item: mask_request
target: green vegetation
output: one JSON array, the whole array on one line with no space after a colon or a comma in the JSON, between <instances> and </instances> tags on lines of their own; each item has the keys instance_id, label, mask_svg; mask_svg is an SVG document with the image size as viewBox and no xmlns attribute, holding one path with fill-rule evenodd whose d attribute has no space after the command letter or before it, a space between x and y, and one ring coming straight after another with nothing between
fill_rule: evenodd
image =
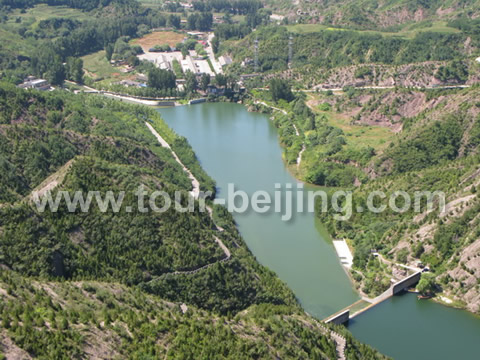
<instances>
[{"instance_id":1,"label":"green vegetation","mask_svg":"<svg viewBox=\"0 0 480 360\"><path fill-rule=\"evenodd\" d=\"M414 137L407 139L391 149L386 151L385 157L390 159L394 162L393 172L400 173L404 173L410 171L420 170L430 166L439 164L447 160L454 160L458 155L464 130L461 125L463 119L450 116L441 122L435 122L431 125L424 128Z\"/></svg>"},{"instance_id":2,"label":"green vegetation","mask_svg":"<svg viewBox=\"0 0 480 360\"><path fill-rule=\"evenodd\" d=\"M154 89L163 89L161 90L175 89L176 85L175 80L176 80L175 75L173 72L167 70L156 68L152 68L148 73L148 86Z\"/></svg>"},{"instance_id":3,"label":"green vegetation","mask_svg":"<svg viewBox=\"0 0 480 360\"><path fill-rule=\"evenodd\" d=\"M325 2L314 2L307 7L303 7L284 0L268 0L267 4L273 11L281 13L296 13L297 9L303 10L301 14L293 17L289 16L289 22L299 23L308 30L310 27L319 26L334 28L351 28L361 30L375 30L392 33L408 33L425 29L432 31L446 31L445 23L452 19L474 18L480 9L477 1L473 0L465 0L460 3L455 0L435 0L431 1L393 0L382 2L370 0L348 0Z\"/></svg>"},{"instance_id":4,"label":"green vegetation","mask_svg":"<svg viewBox=\"0 0 480 360\"><path fill-rule=\"evenodd\" d=\"M161 213L126 212L125 205L136 209L136 200L131 194L140 184L150 191L161 189L173 195L173 190L180 190L185 197L191 182L168 150L160 146L144 123L148 120L170 144L181 160L201 181L203 190L214 190L214 184L201 168L186 140L172 133L159 117L156 111L92 95L75 95L58 91L47 93L17 89L11 85L0 85L0 160L2 181L0 215L0 252L2 267L0 274L0 319L3 336L31 356L43 359L66 357L198 358L199 354L225 358L270 358L276 356L303 358L335 358L335 344L327 332L301 310L291 292L274 274L257 263L242 241L231 216L221 207L214 207L213 218L226 230L219 234L207 212L179 213L173 210ZM120 212L102 211L94 204L87 213L78 210L71 214L62 203L57 212L40 212L30 198L32 190L50 186L57 181L51 190L54 198L59 191L96 190L103 194L107 191L127 191ZM382 355L348 337L347 345L353 359L382 359ZM221 263L225 255L212 239L217 235L232 252L232 259ZM172 274L176 271L192 270L207 264L212 265L193 274Z\"/></svg>"},{"instance_id":5,"label":"green vegetation","mask_svg":"<svg viewBox=\"0 0 480 360\"><path fill-rule=\"evenodd\" d=\"M140 358L195 359L200 354L213 358L249 359L253 357L263 359L280 356L335 358L335 345L309 317L289 307L268 304L250 307L247 312L231 317L223 317L206 312L190 305L184 314L180 306L117 283L90 282L40 282L24 278L3 269L0 273L0 286L1 292L0 316L5 335L27 353L40 359L85 357L100 356L119 358L133 357ZM378 353L351 340L352 353L359 358L382 359Z\"/></svg>"},{"instance_id":6,"label":"green vegetation","mask_svg":"<svg viewBox=\"0 0 480 360\"><path fill-rule=\"evenodd\" d=\"M253 58L253 43L256 38L259 42L259 67L263 72L272 71L282 71L287 69L288 53L288 46L289 38L293 36L293 57L291 67L298 68L308 65L316 67L330 68L355 64L377 63L388 64L402 64L435 60L442 61L455 59L466 55L462 45L469 35L462 33L452 33L448 34L432 32L420 32L410 39L394 37L388 37L377 34L362 33L354 31L336 31L322 30L314 33L296 34L288 32L287 28L279 26L275 27L270 26L261 28L239 41L227 41L222 46L223 50L233 54L236 61L240 62L247 58ZM250 65L241 70L248 73L253 70Z\"/></svg>"},{"instance_id":7,"label":"green vegetation","mask_svg":"<svg viewBox=\"0 0 480 360\"><path fill-rule=\"evenodd\" d=\"M283 100L287 102L289 102L293 99L293 95L289 85L287 81L279 79L272 79L270 82L270 91L272 99L274 102L278 102L279 100Z\"/></svg>"},{"instance_id":8,"label":"green vegetation","mask_svg":"<svg viewBox=\"0 0 480 360\"><path fill-rule=\"evenodd\" d=\"M445 66L440 67L436 75L437 78L445 82L465 82L468 78L468 70L465 64L460 61L453 61Z\"/></svg>"},{"instance_id":9,"label":"green vegetation","mask_svg":"<svg viewBox=\"0 0 480 360\"><path fill-rule=\"evenodd\" d=\"M328 102L324 102L320 106L322 110L313 111L305 104L318 98L314 95L309 95L308 101L304 95L297 94L296 98L288 104L283 98L274 105L287 111L286 115L276 111L273 120L279 131L280 140L285 150L285 159L288 165L296 165L300 151L305 146L300 166L291 167L297 176L310 183L325 186L350 186L356 181L365 181L367 177L358 167L367 165L377 151L383 148L391 133L388 129L373 126L369 127L349 124L347 119L333 110ZM278 92L276 85L270 87L270 92L260 91L254 92L256 98L260 98L268 103L273 100L271 95ZM288 89L283 81L277 80L283 86L279 89Z\"/></svg>"},{"instance_id":10,"label":"green vegetation","mask_svg":"<svg viewBox=\"0 0 480 360\"><path fill-rule=\"evenodd\" d=\"M67 211L63 202L57 213L39 213L24 198L47 177L71 160L73 164L52 195L61 190L127 191L124 205L135 208L135 198L129 194L142 184L148 189L161 188L173 195L175 189L190 190L189 180L167 150L159 145L143 123L148 120L152 121L170 142L178 155L202 183L203 189L214 191L214 184L201 169L186 141L176 137L162 123L155 111L93 96L83 98L65 94L38 94L2 87L3 118L5 124L16 122L16 126L7 126L2 137L2 160L7 171L3 173L2 199L12 205L1 209L2 232L0 246L4 264L26 275L72 279L90 278L122 281L128 284L143 284L145 288L172 298L187 297L194 303L223 312L239 310L252 303L265 301L294 303L287 289L281 291L272 274L256 264L244 245L233 253L239 256L227 263L216 265L194 276L160 277L173 271L188 270L218 261L224 255L213 240L213 225L207 214L198 212L178 214L174 209L164 214L128 212L122 207L121 213L101 213L97 207L87 213ZM221 274L224 279L231 278L232 289L222 288L222 297L216 279ZM242 242L235 231L224 240L233 249L234 243ZM33 239L34 251L20 250ZM180 292L169 290L180 286L190 288ZM203 287L212 283L211 294ZM37 221L24 222L26 217ZM282 293L287 294L285 298L277 297ZM34 152L36 157L27 157Z\"/></svg>"},{"instance_id":11,"label":"green vegetation","mask_svg":"<svg viewBox=\"0 0 480 360\"><path fill-rule=\"evenodd\" d=\"M375 207L388 204L388 200L396 191L404 191L410 195L412 204L405 212L395 212L389 206L381 213L353 211L352 217L346 221L334 221L331 214L317 213L334 237L350 239L355 250L354 259L354 269L364 273L365 278L354 276L366 294L377 295L389 285L379 286L379 278L387 280L391 277L391 268L379 262L370 252L375 249L394 262L415 265L418 260L432 271L432 275L423 277L419 289L424 294L432 293L439 283L444 291L457 298L461 303L467 291L475 291L475 285L457 285L466 279L458 275L446 275L456 273L458 268L468 276L474 276L476 266L472 260L478 255L468 247L476 241L479 230L478 212L479 208L475 185L476 173L479 164L478 143L472 136L476 132L480 119L473 100L478 96L478 88L448 93L445 104L439 103L436 107L406 121L404 131L379 154L373 157L365 168L374 171L375 177L354 190L352 209L367 208L367 198L372 191L384 191L387 201L376 196L373 203ZM416 200L414 194L419 191L444 191L447 205L445 214L440 212L440 198L432 197L433 210L428 210L427 194ZM471 311L477 312L476 305L463 304ZM401 208L405 203L400 196L395 204ZM414 206L418 200L419 210Z\"/></svg>"},{"instance_id":12,"label":"green vegetation","mask_svg":"<svg viewBox=\"0 0 480 360\"><path fill-rule=\"evenodd\" d=\"M347 238L354 249L354 256L352 276L361 292L371 297L377 296L390 286L392 277L397 277L388 261L417 266L418 261L432 270L432 275L426 275L420 286L422 293L430 294L441 289L456 299L457 306L463 306L474 312L480 311L477 304L461 303L466 295L476 291L475 244L479 230L477 188L475 184L478 167L478 140L480 119L476 102L478 87L463 90L442 90L414 91L406 89L382 90L358 90L346 88L342 94L321 93L305 95L295 92L295 99L288 103L283 99L273 102L272 91L252 90L253 96L271 107L253 103L250 105L258 110L271 112L285 150L285 160L295 174L302 179L315 184L350 189L353 193L352 216L345 221L333 220L334 211L324 213L318 202L318 215L334 238ZM411 197L412 206L405 212L395 212L389 207L380 213L354 211L359 208L367 210L367 200L372 191L384 191L387 200L375 197L373 203L375 207L388 204L388 199L397 191L406 191ZM439 214L440 198L433 197L433 210L428 210L427 194L416 200L415 195L419 191L442 191L446 193L447 214ZM417 115L408 118L402 117L411 102L418 106ZM386 117L381 127L367 124L380 116ZM402 131L396 135L384 126L398 127L400 122ZM374 249L388 259L386 263L371 254ZM368 76L368 70L360 68L357 75ZM434 107L424 106L422 102L429 103L439 98ZM450 62L446 67L457 69L459 65ZM401 197L395 202L399 208L404 204ZM286 116L272 107L286 110ZM297 161L302 152L300 167ZM464 284L465 279L469 279L469 285ZM419 210L414 208L418 200Z\"/></svg>"},{"instance_id":13,"label":"green vegetation","mask_svg":"<svg viewBox=\"0 0 480 360\"><path fill-rule=\"evenodd\" d=\"M430 274L423 273L421 278L417 286L417 290L423 295L428 296L428 295L432 295L436 288L435 282L434 281L434 277Z\"/></svg>"},{"instance_id":14,"label":"green vegetation","mask_svg":"<svg viewBox=\"0 0 480 360\"><path fill-rule=\"evenodd\" d=\"M416 23L412 25L403 27L400 31L370 30L355 30L355 32L362 34L375 35L379 35L387 37L393 37L411 39L421 32L455 33L459 33L459 30L445 21L433 21L435 22ZM314 33L325 30L328 31L352 31L352 28L333 27L328 25L316 24L297 24L293 25L288 25L287 28L289 32L301 34L310 33Z\"/></svg>"}]
</instances>

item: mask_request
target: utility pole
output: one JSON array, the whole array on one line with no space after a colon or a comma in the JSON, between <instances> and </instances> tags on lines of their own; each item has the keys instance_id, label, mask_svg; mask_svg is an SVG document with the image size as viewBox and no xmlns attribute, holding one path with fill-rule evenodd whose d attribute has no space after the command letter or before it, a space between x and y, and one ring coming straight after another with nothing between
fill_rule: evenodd
<instances>
[{"instance_id":1,"label":"utility pole","mask_svg":"<svg viewBox=\"0 0 480 360\"><path fill-rule=\"evenodd\" d=\"M290 69L292 61L293 57L293 38L290 34L288 45L288 66Z\"/></svg>"},{"instance_id":2,"label":"utility pole","mask_svg":"<svg viewBox=\"0 0 480 360\"><path fill-rule=\"evenodd\" d=\"M258 38L256 38L254 42L254 70L256 74L258 71Z\"/></svg>"}]
</instances>

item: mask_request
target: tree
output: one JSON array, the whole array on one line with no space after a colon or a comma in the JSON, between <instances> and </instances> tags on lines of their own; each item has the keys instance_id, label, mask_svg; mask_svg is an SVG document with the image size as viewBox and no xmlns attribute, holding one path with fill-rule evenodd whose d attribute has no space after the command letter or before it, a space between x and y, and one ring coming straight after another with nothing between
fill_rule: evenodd
<instances>
[{"instance_id":1,"label":"tree","mask_svg":"<svg viewBox=\"0 0 480 360\"><path fill-rule=\"evenodd\" d=\"M211 41L212 51L213 49L214 54L217 54L218 52L220 43L218 37L215 36Z\"/></svg>"},{"instance_id":2,"label":"tree","mask_svg":"<svg viewBox=\"0 0 480 360\"><path fill-rule=\"evenodd\" d=\"M422 273L421 278L417 286L417 290L423 295L427 295L428 296L433 294L436 288L435 279L434 275L429 273Z\"/></svg>"},{"instance_id":3,"label":"tree","mask_svg":"<svg viewBox=\"0 0 480 360\"><path fill-rule=\"evenodd\" d=\"M176 79L175 74L171 71L163 69L156 68L152 68L148 73L148 81L147 83L149 87L156 89L163 89L163 90L175 88L176 86Z\"/></svg>"},{"instance_id":4,"label":"tree","mask_svg":"<svg viewBox=\"0 0 480 360\"><path fill-rule=\"evenodd\" d=\"M197 13L193 13L187 17L187 28L191 30L195 30L206 31L210 29L213 23L213 18L212 13L203 13L199 14Z\"/></svg>"},{"instance_id":5,"label":"tree","mask_svg":"<svg viewBox=\"0 0 480 360\"><path fill-rule=\"evenodd\" d=\"M62 85L65 79L65 69L63 65L59 60L55 60L49 67L46 73L46 79L53 85Z\"/></svg>"},{"instance_id":6,"label":"tree","mask_svg":"<svg viewBox=\"0 0 480 360\"><path fill-rule=\"evenodd\" d=\"M140 63L140 61L138 57L134 55L130 55L132 56L128 57L127 61L129 65L135 67L139 65Z\"/></svg>"},{"instance_id":7,"label":"tree","mask_svg":"<svg viewBox=\"0 0 480 360\"><path fill-rule=\"evenodd\" d=\"M294 97L289 84L288 81L281 79L272 79L270 83L270 91L272 98L275 102L277 102L282 99L288 102L290 102Z\"/></svg>"},{"instance_id":8,"label":"tree","mask_svg":"<svg viewBox=\"0 0 480 360\"><path fill-rule=\"evenodd\" d=\"M105 47L106 57L108 61L111 61L114 49L113 45L111 44L107 44Z\"/></svg>"},{"instance_id":9,"label":"tree","mask_svg":"<svg viewBox=\"0 0 480 360\"><path fill-rule=\"evenodd\" d=\"M188 94L196 92L198 84L197 82L196 75L190 71L187 71L185 78L186 79L185 88L185 89Z\"/></svg>"},{"instance_id":10,"label":"tree","mask_svg":"<svg viewBox=\"0 0 480 360\"><path fill-rule=\"evenodd\" d=\"M172 27L177 29L180 28L181 20L179 16L171 14L172 15L169 15L167 22L167 26Z\"/></svg>"},{"instance_id":11,"label":"tree","mask_svg":"<svg viewBox=\"0 0 480 360\"><path fill-rule=\"evenodd\" d=\"M66 78L72 81L79 83L83 83L83 77L84 73L83 68L83 60L79 58L69 57L67 59L65 68Z\"/></svg>"},{"instance_id":12,"label":"tree","mask_svg":"<svg viewBox=\"0 0 480 360\"><path fill-rule=\"evenodd\" d=\"M225 75L221 74L217 74L215 78L215 81L218 86L222 87L226 87L227 83L227 79Z\"/></svg>"},{"instance_id":13,"label":"tree","mask_svg":"<svg viewBox=\"0 0 480 360\"><path fill-rule=\"evenodd\" d=\"M238 78L237 76L233 74L229 74L228 76L227 74L227 86L233 91L238 82Z\"/></svg>"},{"instance_id":14,"label":"tree","mask_svg":"<svg viewBox=\"0 0 480 360\"><path fill-rule=\"evenodd\" d=\"M200 82L200 88L204 91L206 91L208 86L210 83L210 75L208 74L202 74Z\"/></svg>"},{"instance_id":15,"label":"tree","mask_svg":"<svg viewBox=\"0 0 480 360\"><path fill-rule=\"evenodd\" d=\"M184 59L188 56L189 52L187 48L185 46L181 48L181 51L183 59Z\"/></svg>"}]
</instances>

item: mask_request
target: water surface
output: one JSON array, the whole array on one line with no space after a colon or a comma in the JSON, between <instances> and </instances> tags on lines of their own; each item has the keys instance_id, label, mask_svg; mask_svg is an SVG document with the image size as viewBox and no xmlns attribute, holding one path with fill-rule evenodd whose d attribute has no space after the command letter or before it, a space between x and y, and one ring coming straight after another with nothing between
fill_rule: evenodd
<instances>
[{"instance_id":1,"label":"water surface","mask_svg":"<svg viewBox=\"0 0 480 360\"><path fill-rule=\"evenodd\" d=\"M406 293L400 296L396 296L380 304L374 308L352 319L348 327L356 338L375 347L383 353L397 359L443 359L447 360L462 359L480 359L480 319L465 311L450 308L434 302L425 300L418 300L415 294Z\"/></svg>"},{"instance_id":2,"label":"water surface","mask_svg":"<svg viewBox=\"0 0 480 360\"><path fill-rule=\"evenodd\" d=\"M251 193L257 190L274 190L274 183L297 183L287 171L281 157L282 153L275 128L265 115L247 112L242 105L223 103L214 103L172 108L159 109L167 123L178 133L186 137L192 146L205 170L214 178L219 188L219 197L225 196L228 183L234 183L237 188ZM234 216L244 239L253 253L261 263L276 272L295 293L305 310L321 319L355 302L358 298L339 262L332 246L313 214L304 214L296 217L290 222L282 222L279 214L260 215L250 212ZM398 359L415 360L446 359L480 359L480 320L467 312L448 308L430 301L418 301L415 295L407 294L395 297L360 315L349 324L349 328L358 339L375 347L383 353Z\"/></svg>"},{"instance_id":3,"label":"water surface","mask_svg":"<svg viewBox=\"0 0 480 360\"><path fill-rule=\"evenodd\" d=\"M259 189L273 193L276 183L282 184L282 190L288 182L296 187L297 182L286 169L282 160L282 151L278 143L277 131L265 115L248 112L243 105L227 103L209 103L189 106L159 109L166 122L178 133L187 138L207 173L217 182L218 197L226 196L228 183L234 183L236 188L251 194ZM358 298L336 256L333 246L317 229L314 215L305 213L296 217L289 222L281 221L281 214L261 214L250 212L234 215L241 234L258 261L276 272L294 292L302 304L305 310L321 319L354 302Z\"/></svg>"}]
</instances>

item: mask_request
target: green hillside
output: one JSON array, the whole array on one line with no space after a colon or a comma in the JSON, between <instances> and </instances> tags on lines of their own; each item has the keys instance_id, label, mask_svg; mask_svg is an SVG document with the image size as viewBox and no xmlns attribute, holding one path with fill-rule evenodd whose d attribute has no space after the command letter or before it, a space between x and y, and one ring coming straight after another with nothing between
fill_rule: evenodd
<instances>
[{"instance_id":1,"label":"green hillside","mask_svg":"<svg viewBox=\"0 0 480 360\"><path fill-rule=\"evenodd\" d=\"M293 304L294 300L288 290L270 273L256 263L243 244L229 218L224 220L231 230L221 236L234 255L232 260L226 263L218 262L225 256L214 241L217 232L207 212L179 213L172 208L165 213L140 212L133 191L143 184L147 192L161 189L171 194L176 190L182 190L185 198L191 186L186 174L173 158L169 150L161 147L145 125L145 121L151 121L170 141L185 164L192 164L191 168L206 189L214 190L213 182L196 163L186 142L180 141L163 123L156 111L98 97L83 97L59 93L45 94L28 92L6 86L2 90L2 154L2 196L0 245L3 265L25 275L48 278L57 277L65 279L115 279L131 285L140 285L146 289L176 300L188 301L221 312L238 311L251 304L265 301ZM38 212L35 206L27 197L30 191L69 162L69 169L53 190L53 197L60 190L68 192L94 190L103 194L107 191L126 191L125 201L119 213L114 213L112 208L103 214L97 206L85 213L79 208L72 214L63 202L57 212ZM192 276L161 277L170 273L195 269L211 263L215 265ZM227 287L221 286L215 279L220 276L231 281ZM177 291L183 286L186 291Z\"/></svg>"},{"instance_id":2,"label":"green hillside","mask_svg":"<svg viewBox=\"0 0 480 360\"><path fill-rule=\"evenodd\" d=\"M449 20L461 17L476 18L480 10L478 2L474 0L449 0L445 1L435 0L431 1L421 0L389 0L380 2L369 0L362 0L358 1L348 0L313 2L302 1L295 3L288 2L281 0L268 0L266 5L274 11L286 15L289 19L304 23L318 23L345 27L346 26L362 29L385 29L394 30L420 22L426 23L440 20Z\"/></svg>"},{"instance_id":3,"label":"green hillside","mask_svg":"<svg viewBox=\"0 0 480 360\"><path fill-rule=\"evenodd\" d=\"M392 267L382 265L370 252L375 249L392 261L415 266L419 261L431 269L435 280L435 292L442 292L455 301L457 305L476 313L480 313L479 261L479 236L480 231L478 219L479 205L477 193L478 185L480 118L480 108L478 102L478 86L468 90L434 94L443 101L437 101L435 107L426 109L417 116L403 120L403 131L393 138L388 147L374 157L368 164L362 165L363 171L370 179L353 191L353 209L366 208L368 195L373 191L383 191L388 198L397 191L404 191L410 195L413 203L415 191L441 191L445 193L445 210L440 212L441 198L433 198L433 210L428 209L425 197L421 198L418 211L412 206L406 212L394 212L389 208L380 214L369 212L353 212L353 216L347 221L334 221L331 214L318 214L335 237L348 238L355 250L354 267L363 272L363 276L353 275L361 283L360 290L370 294L379 294L389 284L388 280L380 286L379 277L388 279L392 274ZM405 203L400 199L398 203L400 207ZM376 207L381 203L377 198Z\"/></svg>"},{"instance_id":4,"label":"green hillside","mask_svg":"<svg viewBox=\"0 0 480 360\"><path fill-rule=\"evenodd\" d=\"M0 159L2 180L0 214L0 284L1 352L7 356L30 356L42 359L88 357L127 358L196 358L201 355L213 358L271 358L272 354L288 358L335 358L336 349L329 332L303 313L290 290L271 272L257 263L241 239L230 216L220 208L215 208L213 219L225 229L220 233L207 212L179 213L172 209L164 213L126 211L127 205L135 209L136 200L129 194L141 184L148 190L182 191L184 197L191 188L190 181L169 150L160 146L144 123L149 121L172 146L184 164L188 165L205 189L214 189L214 183L201 169L188 144L167 128L156 111L92 95L82 96L59 92L44 93L19 89L3 83L0 87ZM31 197L32 191L51 190L54 196L60 191L126 191L125 202L119 212L103 212L94 204L89 212L76 211L71 213L62 204L57 212L40 212ZM347 334L349 351L355 358L382 358L376 352L358 343ZM223 262L225 255L215 240L218 236L231 252L231 258Z\"/></svg>"},{"instance_id":5,"label":"green hillside","mask_svg":"<svg viewBox=\"0 0 480 360\"><path fill-rule=\"evenodd\" d=\"M50 359L54 358L173 359L196 359L204 356L210 359L268 359L273 357L292 358L336 359L335 344L325 329L298 310L285 306L266 304L253 306L235 316L225 317L209 313L192 306L169 302L117 283L92 282L44 282L23 278L9 271L0 270L0 312L2 333L0 340L1 357ZM347 352L352 359L384 359L381 355L357 342L347 335Z\"/></svg>"}]
</instances>

